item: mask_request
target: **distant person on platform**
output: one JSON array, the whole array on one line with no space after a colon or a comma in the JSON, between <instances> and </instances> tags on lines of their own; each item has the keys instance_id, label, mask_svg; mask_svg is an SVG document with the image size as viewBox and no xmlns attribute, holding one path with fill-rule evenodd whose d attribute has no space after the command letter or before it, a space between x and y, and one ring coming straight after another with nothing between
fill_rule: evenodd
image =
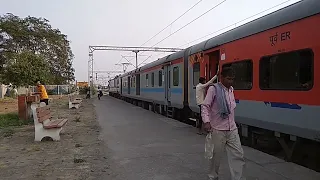
<instances>
[{"instance_id":1,"label":"distant person on platform","mask_svg":"<svg viewBox=\"0 0 320 180\"><path fill-rule=\"evenodd\" d=\"M217 79L217 75L216 74L215 76L206 83L206 79L202 77L199 78L199 83L196 87L196 100L198 107L199 105L200 111L200 115L198 121L199 126L199 130L197 134L203 134L203 130L202 125L203 123L201 113L202 110L201 105L203 102L205 98L206 94L207 87L208 87L213 84L213 82ZM217 71L217 74L218 74L219 71Z\"/></svg>"},{"instance_id":2,"label":"distant person on platform","mask_svg":"<svg viewBox=\"0 0 320 180\"><path fill-rule=\"evenodd\" d=\"M36 85L37 85L37 92L32 94L36 94L40 95L40 102L45 102L47 106L49 101L48 99L48 95L45 87L43 87L45 86L41 84L39 80Z\"/></svg>"},{"instance_id":3,"label":"distant person on platform","mask_svg":"<svg viewBox=\"0 0 320 180\"><path fill-rule=\"evenodd\" d=\"M86 99L90 99L90 88L88 86L87 91Z\"/></svg>"}]
</instances>

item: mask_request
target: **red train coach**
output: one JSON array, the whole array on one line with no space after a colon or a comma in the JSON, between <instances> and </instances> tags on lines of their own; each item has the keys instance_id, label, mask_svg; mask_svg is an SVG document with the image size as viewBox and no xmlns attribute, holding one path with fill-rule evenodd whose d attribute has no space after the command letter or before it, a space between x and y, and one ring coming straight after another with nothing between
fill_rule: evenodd
<instances>
[{"instance_id":1,"label":"red train coach","mask_svg":"<svg viewBox=\"0 0 320 180\"><path fill-rule=\"evenodd\" d=\"M242 141L254 147L258 141L267 141L267 147L282 147L288 159L292 158L294 147L305 147L308 151L297 153L302 156L306 154L312 159L320 147L320 98L316 93L320 92L319 77L320 40L320 26L316 24L320 23L320 0L304 0L267 15L181 51L141 67L141 71L122 76L130 81L129 75L138 77L139 81L134 79L134 89L122 91L127 86L120 82L120 97L130 97L134 101L138 100L155 107L149 109L161 109L162 114L168 115L169 108L173 108L172 113L175 118L177 113L180 120L196 117L199 112L195 97L195 87L198 83L199 77L204 77L208 80L214 76L217 70L227 66L232 66L236 72L234 88L237 105L235 115ZM151 86L148 84L151 77ZM130 95L123 93L128 91ZM130 92L136 89L135 93Z\"/></svg>"},{"instance_id":2,"label":"red train coach","mask_svg":"<svg viewBox=\"0 0 320 180\"><path fill-rule=\"evenodd\" d=\"M259 136L265 138L270 136L269 142L278 141L287 153L287 158L291 158L293 149L288 148L288 144L311 141L316 143L319 149L320 133L320 97L316 95L320 90L319 75L320 34L320 26L316 25L320 22L320 0L304 0L279 10L196 45L191 47L188 62L189 67L188 71L189 93L188 101L190 108L193 112L200 112L195 102L195 87L200 76L208 80L215 75L217 68L232 66L236 72L234 88L237 101L236 120L240 127L243 140L248 140L251 145L255 144Z\"/></svg>"}]
</instances>

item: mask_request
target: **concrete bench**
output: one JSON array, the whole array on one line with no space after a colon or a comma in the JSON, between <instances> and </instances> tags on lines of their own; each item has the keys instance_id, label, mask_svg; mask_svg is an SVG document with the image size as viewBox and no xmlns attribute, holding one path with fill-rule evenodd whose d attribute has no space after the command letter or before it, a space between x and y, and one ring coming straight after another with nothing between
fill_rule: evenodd
<instances>
[{"instance_id":1,"label":"concrete bench","mask_svg":"<svg viewBox=\"0 0 320 180\"><path fill-rule=\"evenodd\" d=\"M69 101L69 109L76 108L77 110L80 106L82 102L82 99L80 98L76 98L74 94L70 94L68 95Z\"/></svg>"},{"instance_id":2,"label":"concrete bench","mask_svg":"<svg viewBox=\"0 0 320 180\"><path fill-rule=\"evenodd\" d=\"M31 107L33 114L34 123L35 127L35 141L40 141L45 137L50 137L55 141L59 141L60 139L60 133L62 129L63 126L67 123L68 119L55 119L53 120L51 116L50 107L45 104L46 103L41 102L39 106L39 104L32 104Z\"/></svg>"}]
</instances>

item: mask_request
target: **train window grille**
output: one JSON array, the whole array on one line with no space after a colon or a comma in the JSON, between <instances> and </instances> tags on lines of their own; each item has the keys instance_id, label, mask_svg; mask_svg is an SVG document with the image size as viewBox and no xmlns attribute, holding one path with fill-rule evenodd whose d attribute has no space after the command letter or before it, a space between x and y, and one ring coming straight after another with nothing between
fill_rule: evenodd
<instances>
[{"instance_id":1,"label":"train window grille","mask_svg":"<svg viewBox=\"0 0 320 180\"><path fill-rule=\"evenodd\" d=\"M174 67L173 70L173 86L179 86L179 67Z\"/></svg>"},{"instance_id":2,"label":"train window grille","mask_svg":"<svg viewBox=\"0 0 320 180\"><path fill-rule=\"evenodd\" d=\"M136 95L140 95L140 74L137 74L136 77Z\"/></svg>"},{"instance_id":3,"label":"train window grille","mask_svg":"<svg viewBox=\"0 0 320 180\"><path fill-rule=\"evenodd\" d=\"M149 81L148 74L146 74L146 87L148 87Z\"/></svg>"},{"instance_id":4,"label":"train window grille","mask_svg":"<svg viewBox=\"0 0 320 180\"><path fill-rule=\"evenodd\" d=\"M262 90L285 90L300 91L304 91L312 89L313 85L313 51L309 49L301 50L283 53L265 57L260 58L260 74L259 85Z\"/></svg>"},{"instance_id":5,"label":"train window grille","mask_svg":"<svg viewBox=\"0 0 320 180\"><path fill-rule=\"evenodd\" d=\"M132 82L130 77L131 76L127 77L128 85L128 89L127 90L128 92L126 93L130 94L130 87L132 87Z\"/></svg>"},{"instance_id":6,"label":"train window grille","mask_svg":"<svg viewBox=\"0 0 320 180\"><path fill-rule=\"evenodd\" d=\"M195 86L199 83L200 73L200 62L197 62L193 64L193 85Z\"/></svg>"},{"instance_id":7,"label":"train window grille","mask_svg":"<svg viewBox=\"0 0 320 180\"><path fill-rule=\"evenodd\" d=\"M132 78L132 87L135 87L136 85L136 77L134 75Z\"/></svg>"},{"instance_id":8,"label":"train window grille","mask_svg":"<svg viewBox=\"0 0 320 180\"><path fill-rule=\"evenodd\" d=\"M162 85L162 71L159 71L159 84L158 82L160 88Z\"/></svg>"},{"instance_id":9,"label":"train window grille","mask_svg":"<svg viewBox=\"0 0 320 180\"><path fill-rule=\"evenodd\" d=\"M154 71L151 75L151 86L154 87Z\"/></svg>"},{"instance_id":10,"label":"train window grille","mask_svg":"<svg viewBox=\"0 0 320 180\"><path fill-rule=\"evenodd\" d=\"M168 87L171 88L171 71L169 69L168 74Z\"/></svg>"},{"instance_id":11,"label":"train window grille","mask_svg":"<svg viewBox=\"0 0 320 180\"><path fill-rule=\"evenodd\" d=\"M227 67L231 67L235 72L235 77L233 87L236 90L251 90L253 85L253 64L252 60L245 59L247 60L242 60L232 63L228 63L223 65L223 68Z\"/></svg>"}]
</instances>

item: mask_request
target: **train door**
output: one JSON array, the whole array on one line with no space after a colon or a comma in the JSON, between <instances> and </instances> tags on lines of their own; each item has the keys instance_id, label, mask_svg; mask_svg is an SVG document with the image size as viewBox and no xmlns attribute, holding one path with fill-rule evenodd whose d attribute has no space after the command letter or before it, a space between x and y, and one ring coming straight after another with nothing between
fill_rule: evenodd
<instances>
[{"instance_id":1,"label":"train door","mask_svg":"<svg viewBox=\"0 0 320 180\"><path fill-rule=\"evenodd\" d=\"M131 84L132 86L130 79L130 75L128 78L128 94L130 94L130 90Z\"/></svg>"},{"instance_id":2,"label":"train door","mask_svg":"<svg viewBox=\"0 0 320 180\"><path fill-rule=\"evenodd\" d=\"M136 95L140 95L140 74L137 74L136 77Z\"/></svg>"},{"instance_id":3,"label":"train door","mask_svg":"<svg viewBox=\"0 0 320 180\"><path fill-rule=\"evenodd\" d=\"M165 97L167 104L170 104L171 98L171 67L170 65L167 65L165 66L164 67L165 83L166 81L165 85Z\"/></svg>"},{"instance_id":4,"label":"train door","mask_svg":"<svg viewBox=\"0 0 320 180\"><path fill-rule=\"evenodd\" d=\"M220 50L217 50L209 54L209 66L208 70L209 76L208 80L210 80L215 74L216 76L217 69L218 71L219 64L220 54ZM217 81L215 82L218 82L218 78Z\"/></svg>"},{"instance_id":5,"label":"train door","mask_svg":"<svg viewBox=\"0 0 320 180\"><path fill-rule=\"evenodd\" d=\"M123 88L122 78L120 78L120 94L122 94L122 86Z\"/></svg>"}]
</instances>

